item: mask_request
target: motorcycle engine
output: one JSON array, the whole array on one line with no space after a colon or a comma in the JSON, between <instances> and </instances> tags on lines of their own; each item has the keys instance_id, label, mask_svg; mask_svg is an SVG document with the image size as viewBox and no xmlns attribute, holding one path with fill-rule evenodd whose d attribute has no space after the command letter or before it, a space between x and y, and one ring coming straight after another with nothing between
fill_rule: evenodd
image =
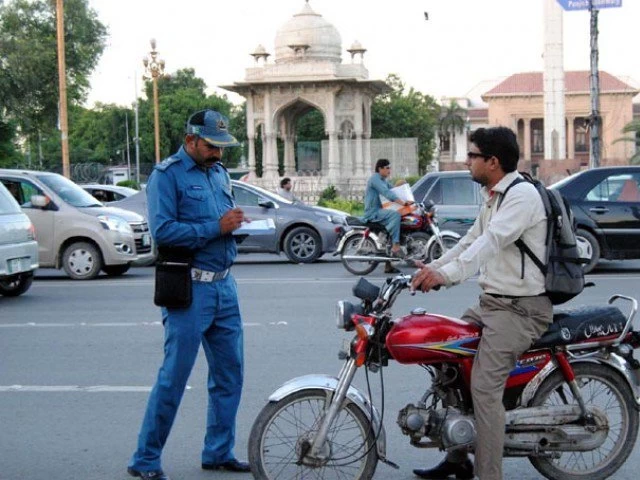
<instances>
[{"instance_id":1,"label":"motorcycle engine","mask_svg":"<svg viewBox=\"0 0 640 480\"><path fill-rule=\"evenodd\" d=\"M410 404L400 411L397 422L404 434L410 436L412 444L419 444L423 437L428 437L436 444L445 449L453 449L470 445L474 443L476 438L475 422L473 417L463 414L457 409L452 407L435 410L424 408L420 408Z\"/></svg>"}]
</instances>

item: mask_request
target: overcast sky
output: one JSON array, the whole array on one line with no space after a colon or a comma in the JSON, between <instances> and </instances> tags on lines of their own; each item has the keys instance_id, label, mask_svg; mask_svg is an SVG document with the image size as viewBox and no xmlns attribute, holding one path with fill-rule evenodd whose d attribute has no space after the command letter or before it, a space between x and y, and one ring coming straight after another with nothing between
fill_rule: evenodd
<instances>
[{"instance_id":1,"label":"overcast sky","mask_svg":"<svg viewBox=\"0 0 640 480\"><path fill-rule=\"evenodd\" d=\"M357 39L366 49L365 64L372 79L383 79L390 73L397 73L407 85L434 96L464 96L481 82L505 77L518 72L543 71L543 0L310 0L311 7L337 28L342 37L343 61L349 61L345 50ZM135 77L138 76L138 91L142 90L142 58L150 51L149 38L155 38L168 73L191 66L213 91L223 93L217 86L243 80L246 68L254 63L249 55L260 42L273 55L276 30L304 7L304 0L186 0L174 1L144 0L88 0L110 31L107 47L91 80L90 105L96 102L130 105L135 97ZM640 0L623 0L623 7L600 10L600 68L640 87L640 62L636 53L636 37L640 12ZM564 12L564 70L589 70L589 12ZM241 98L229 93L230 100L238 102ZM429 12L429 21L425 20L424 11Z\"/></svg>"}]
</instances>

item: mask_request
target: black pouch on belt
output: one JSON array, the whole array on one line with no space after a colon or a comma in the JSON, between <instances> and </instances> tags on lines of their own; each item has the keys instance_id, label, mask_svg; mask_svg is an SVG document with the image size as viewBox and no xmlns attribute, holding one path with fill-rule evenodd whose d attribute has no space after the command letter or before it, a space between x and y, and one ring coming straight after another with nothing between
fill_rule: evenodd
<instances>
[{"instance_id":1,"label":"black pouch on belt","mask_svg":"<svg viewBox=\"0 0 640 480\"><path fill-rule=\"evenodd\" d=\"M186 308L190 306L192 301L192 289L191 268L193 256L193 252L183 247L159 247L156 265L154 300L155 305L170 308Z\"/></svg>"}]
</instances>

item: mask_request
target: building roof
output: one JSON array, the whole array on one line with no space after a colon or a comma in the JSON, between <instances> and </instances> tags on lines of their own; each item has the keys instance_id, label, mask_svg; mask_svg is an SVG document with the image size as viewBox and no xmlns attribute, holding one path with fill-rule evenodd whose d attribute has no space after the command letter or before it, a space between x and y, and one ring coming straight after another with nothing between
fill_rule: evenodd
<instances>
[{"instance_id":1,"label":"building roof","mask_svg":"<svg viewBox=\"0 0 640 480\"><path fill-rule=\"evenodd\" d=\"M488 97L503 96L520 96L543 95L543 72L527 72L512 75L487 92L482 95L483 99ZM565 71L565 90L566 94L588 94L590 91L589 79L590 75L590 71ZM599 71L600 93L615 93L627 92L635 95L639 90L614 76L604 71Z\"/></svg>"},{"instance_id":2,"label":"building roof","mask_svg":"<svg viewBox=\"0 0 640 480\"><path fill-rule=\"evenodd\" d=\"M488 117L488 108L469 108L467 111L469 119L475 120L482 119L487 119Z\"/></svg>"}]
</instances>

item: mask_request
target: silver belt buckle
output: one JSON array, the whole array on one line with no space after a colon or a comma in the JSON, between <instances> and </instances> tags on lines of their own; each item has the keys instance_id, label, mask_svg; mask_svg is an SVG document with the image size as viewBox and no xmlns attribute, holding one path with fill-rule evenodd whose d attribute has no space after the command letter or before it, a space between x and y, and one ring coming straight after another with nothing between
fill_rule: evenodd
<instances>
[{"instance_id":1,"label":"silver belt buckle","mask_svg":"<svg viewBox=\"0 0 640 480\"><path fill-rule=\"evenodd\" d=\"M200 280L204 282L211 282L213 281L215 276L215 272L207 271L202 271L201 274L201 278Z\"/></svg>"}]
</instances>

